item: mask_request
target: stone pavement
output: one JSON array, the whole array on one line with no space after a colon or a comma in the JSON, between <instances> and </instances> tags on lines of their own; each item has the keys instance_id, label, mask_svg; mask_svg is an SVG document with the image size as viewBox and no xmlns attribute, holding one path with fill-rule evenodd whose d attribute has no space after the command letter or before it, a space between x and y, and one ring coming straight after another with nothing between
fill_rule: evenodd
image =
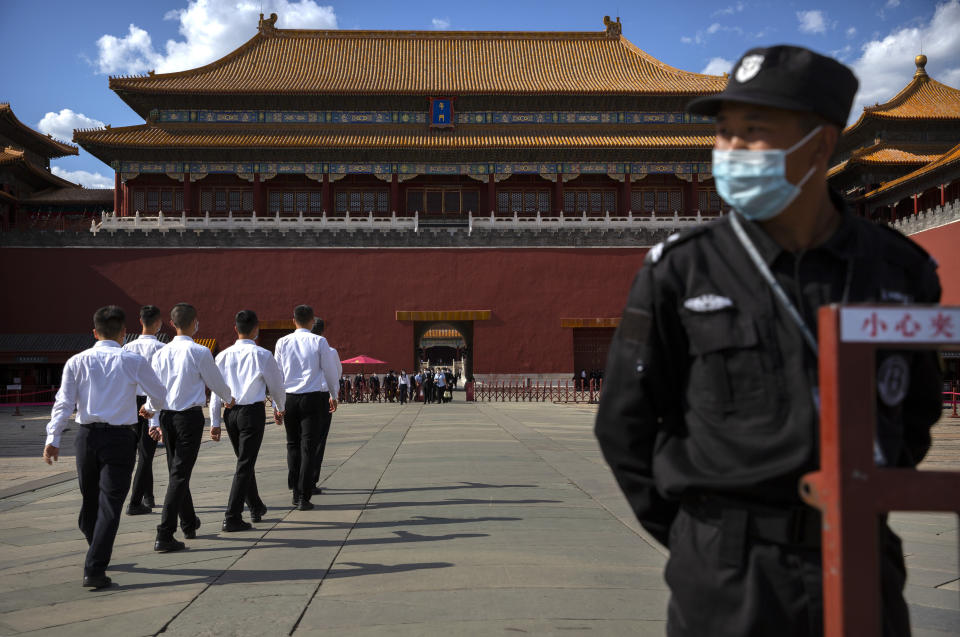
<instances>
[{"instance_id":1,"label":"stone pavement","mask_svg":"<svg viewBox=\"0 0 960 637\"><path fill-rule=\"evenodd\" d=\"M66 434L61 462L50 468L40 460L47 409L30 408L19 419L0 413L0 635L311 635L461 635L536 634L663 635L667 593L661 574L666 552L640 530L600 456L592 435L593 407L542 404L453 404L445 405L344 405L334 418L322 479L325 494L313 497L318 508L302 513L289 508L283 431L270 422L258 463L258 482L269 511L253 532L224 534L219 531L235 460L228 442L204 441L191 486L203 525L186 552L153 554L152 543L159 514L123 518L109 573L117 585L94 593L80 587L85 543L75 525L80 501L73 470L72 433ZM960 634L957 517L938 514L895 514L892 523L904 537L910 580L907 591L917 637ZM960 419L939 424L932 468L960 466ZM165 490L165 462L156 459L157 499Z\"/></svg>"}]
</instances>

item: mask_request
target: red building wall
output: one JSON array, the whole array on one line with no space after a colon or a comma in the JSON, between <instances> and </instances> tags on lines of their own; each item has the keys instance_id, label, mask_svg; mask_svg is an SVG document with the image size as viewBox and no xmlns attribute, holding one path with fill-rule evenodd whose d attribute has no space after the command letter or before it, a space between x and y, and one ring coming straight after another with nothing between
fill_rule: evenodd
<instances>
[{"instance_id":1,"label":"red building wall","mask_svg":"<svg viewBox=\"0 0 960 637\"><path fill-rule=\"evenodd\" d=\"M931 254L939 264L938 271L943 292L942 297L942 304L960 306L960 221L950 224L915 234L910 237Z\"/></svg>"},{"instance_id":2,"label":"red building wall","mask_svg":"<svg viewBox=\"0 0 960 637\"><path fill-rule=\"evenodd\" d=\"M327 335L344 359L363 352L399 367L413 364L413 323L396 321L396 310L492 310L492 319L474 322L473 371L478 374L535 373L567 374L573 371L573 330L559 327L561 318L619 318L635 273L641 265L646 249L567 248L435 249L163 249L6 248L0 251L0 285L8 302L0 320L1 333L75 333L90 329L94 309L110 303L124 307L128 314L128 330L140 331L136 318L139 306L152 302L166 313L174 303L187 301L199 308L200 338L216 338L221 348L233 343L232 316L240 309L254 309L262 320L290 319L295 304L310 303L327 322Z\"/></svg>"}]
</instances>

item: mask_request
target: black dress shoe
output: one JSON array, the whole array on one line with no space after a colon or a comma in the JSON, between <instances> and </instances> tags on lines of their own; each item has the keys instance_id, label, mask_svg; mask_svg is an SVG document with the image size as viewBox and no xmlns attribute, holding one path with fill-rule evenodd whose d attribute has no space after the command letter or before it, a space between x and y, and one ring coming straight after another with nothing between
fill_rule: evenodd
<instances>
[{"instance_id":1,"label":"black dress shoe","mask_svg":"<svg viewBox=\"0 0 960 637\"><path fill-rule=\"evenodd\" d=\"M266 506L262 506L255 509L251 510L251 518L253 522L260 522L268 510Z\"/></svg>"},{"instance_id":2,"label":"black dress shoe","mask_svg":"<svg viewBox=\"0 0 960 637\"><path fill-rule=\"evenodd\" d=\"M314 505L308 500L302 499L299 503L297 508L301 511L305 511L314 509Z\"/></svg>"},{"instance_id":3,"label":"black dress shoe","mask_svg":"<svg viewBox=\"0 0 960 637\"><path fill-rule=\"evenodd\" d=\"M195 518L193 526L182 529L185 539L194 539L196 536L196 530L200 527L201 523L199 518Z\"/></svg>"},{"instance_id":4,"label":"black dress shoe","mask_svg":"<svg viewBox=\"0 0 960 637\"><path fill-rule=\"evenodd\" d=\"M312 490L312 494L315 495L321 495L323 491L322 492L322 488L318 486L314 486Z\"/></svg>"},{"instance_id":5,"label":"black dress shoe","mask_svg":"<svg viewBox=\"0 0 960 637\"><path fill-rule=\"evenodd\" d=\"M249 530L253 528L251 524L241 519L225 519L222 524L222 531L227 532L235 532Z\"/></svg>"},{"instance_id":6,"label":"black dress shoe","mask_svg":"<svg viewBox=\"0 0 960 637\"><path fill-rule=\"evenodd\" d=\"M156 506L155 500L153 496L149 495L150 496L144 496L143 500L143 504L148 507L152 508Z\"/></svg>"},{"instance_id":7,"label":"black dress shoe","mask_svg":"<svg viewBox=\"0 0 960 637\"><path fill-rule=\"evenodd\" d=\"M101 575L97 576L84 576L82 586L86 588L90 588L95 590L109 587L112 583L111 578L105 575Z\"/></svg>"},{"instance_id":8,"label":"black dress shoe","mask_svg":"<svg viewBox=\"0 0 960 637\"><path fill-rule=\"evenodd\" d=\"M292 500L292 504L294 507L298 507L300 503L301 497L300 498L300 493L294 490Z\"/></svg>"},{"instance_id":9,"label":"black dress shoe","mask_svg":"<svg viewBox=\"0 0 960 637\"><path fill-rule=\"evenodd\" d=\"M159 539L155 541L154 551L163 553L183 550L187 547L184 543L171 538L172 539L163 540Z\"/></svg>"},{"instance_id":10,"label":"black dress shoe","mask_svg":"<svg viewBox=\"0 0 960 637\"><path fill-rule=\"evenodd\" d=\"M148 514L152 513L152 508L143 504L133 504L128 507L126 513L131 516L136 515L141 515Z\"/></svg>"}]
</instances>

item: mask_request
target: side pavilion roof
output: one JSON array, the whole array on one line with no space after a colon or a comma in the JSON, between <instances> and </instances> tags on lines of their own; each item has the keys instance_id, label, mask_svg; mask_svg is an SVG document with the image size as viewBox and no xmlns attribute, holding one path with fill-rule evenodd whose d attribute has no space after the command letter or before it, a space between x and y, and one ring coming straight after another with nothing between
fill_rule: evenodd
<instances>
[{"instance_id":1,"label":"side pavilion roof","mask_svg":"<svg viewBox=\"0 0 960 637\"><path fill-rule=\"evenodd\" d=\"M61 142L37 131L24 124L15 116L9 103L0 102L0 132L17 144L47 158L54 158L69 155L78 155L78 147Z\"/></svg>"}]
</instances>

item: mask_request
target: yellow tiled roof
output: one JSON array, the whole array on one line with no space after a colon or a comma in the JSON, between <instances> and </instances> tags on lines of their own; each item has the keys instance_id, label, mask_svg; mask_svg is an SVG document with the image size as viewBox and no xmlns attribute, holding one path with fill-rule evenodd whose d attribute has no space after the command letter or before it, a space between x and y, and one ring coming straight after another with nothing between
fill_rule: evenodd
<instances>
[{"instance_id":1,"label":"yellow tiled roof","mask_svg":"<svg viewBox=\"0 0 960 637\"><path fill-rule=\"evenodd\" d=\"M722 91L726 78L683 71L669 66L642 51L619 34L619 28L598 32L505 32L303 30L277 29L261 24L260 31L237 50L206 66L181 72L134 77L112 77L109 84L112 90L137 93L215 94L234 93L269 94L421 94L434 96L501 93L520 94L633 94L695 95Z\"/></svg>"},{"instance_id":2,"label":"yellow tiled roof","mask_svg":"<svg viewBox=\"0 0 960 637\"><path fill-rule=\"evenodd\" d=\"M869 117L892 119L960 119L960 90L941 83L929 77L925 70L926 57L921 55L916 58L917 70L911 82L886 103L864 108L864 111L856 122L847 131L854 129Z\"/></svg>"},{"instance_id":3,"label":"yellow tiled roof","mask_svg":"<svg viewBox=\"0 0 960 637\"><path fill-rule=\"evenodd\" d=\"M15 116L9 103L0 103L0 132L5 132L7 137L11 137L15 143L19 142L26 147L32 147L40 154L50 158L61 157L67 155L78 155L78 147L53 139L50 135L45 135L25 125Z\"/></svg>"},{"instance_id":4,"label":"yellow tiled roof","mask_svg":"<svg viewBox=\"0 0 960 637\"><path fill-rule=\"evenodd\" d=\"M77 187L77 185L54 175L48 170L29 161L25 155L25 151L8 146L4 148L0 149L0 165L5 165L24 170L26 174L58 187Z\"/></svg>"},{"instance_id":5,"label":"yellow tiled roof","mask_svg":"<svg viewBox=\"0 0 960 637\"><path fill-rule=\"evenodd\" d=\"M487 148L584 148L588 147L711 148L714 142L713 127L705 125L676 125L656 128L619 124L600 127L588 125L556 125L523 129L496 125L476 125L449 130L428 129L421 126L401 124L369 125L321 125L286 127L259 124L245 125L213 125L181 124L167 125L145 124L136 126L76 131L73 139L80 144L112 147L241 148L438 148L451 149Z\"/></svg>"},{"instance_id":6,"label":"yellow tiled roof","mask_svg":"<svg viewBox=\"0 0 960 637\"><path fill-rule=\"evenodd\" d=\"M460 332L454 329L443 329L435 328L427 331L423 336L424 339L453 339L462 338Z\"/></svg>"},{"instance_id":7,"label":"yellow tiled roof","mask_svg":"<svg viewBox=\"0 0 960 637\"><path fill-rule=\"evenodd\" d=\"M945 144L920 144L879 142L870 146L854 150L848 159L833 167L827 173L828 178L832 177L857 164L870 165L897 165L924 164L935 160L943 154Z\"/></svg>"},{"instance_id":8,"label":"yellow tiled roof","mask_svg":"<svg viewBox=\"0 0 960 637\"><path fill-rule=\"evenodd\" d=\"M0 164L3 164L18 161L22 159L24 155L24 151L16 149L12 147L6 147L0 150Z\"/></svg>"},{"instance_id":9,"label":"yellow tiled roof","mask_svg":"<svg viewBox=\"0 0 960 637\"><path fill-rule=\"evenodd\" d=\"M954 164L960 165L960 144L958 144L935 160L924 166L899 178L890 181L882 185L876 189L864 195L864 199L870 199L889 191L908 182L924 176L941 168Z\"/></svg>"}]
</instances>

